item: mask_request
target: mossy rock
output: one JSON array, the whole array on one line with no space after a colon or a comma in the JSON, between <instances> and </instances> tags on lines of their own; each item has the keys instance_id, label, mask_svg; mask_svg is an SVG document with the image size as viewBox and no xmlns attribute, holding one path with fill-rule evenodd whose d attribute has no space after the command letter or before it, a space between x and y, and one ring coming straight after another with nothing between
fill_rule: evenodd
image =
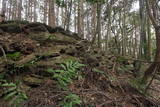
<instances>
[{"instance_id":1,"label":"mossy rock","mask_svg":"<svg viewBox=\"0 0 160 107\"><path fill-rule=\"evenodd\" d=\"M26 33L37 32L48 32L48 28L47 30L48 27L45 26L48 26L42 23L36 22L32 22L34 23L30 23L24 26L25 31L27 28L28 32Z\"/></svg>"},{"instance_id":2,"label":"mossy rock","mask_svg":"<svg viewBox=\"0 0 160 107\"><path fill-rule=\"evenodd\" d=\"M55 58L54 63L59 64L72 60L72 61L76 61L81 62L81 60L79 58L67 55L62 55L60 56Z\"/></svg>"},{"instance_id":3,"label":"mossy rock","mask_svg":"<svg viewBox=\"0 0 160 107\"><path fill-rule=\"evenodd\" d=\"M54 33L55 31L53 28L43 23L37 22L32 22L34 23L30 23L25 26L25 28L32 28L37 31L47 31L51 33Z\"/></svg>"},{"instance_id":4,"label":"mossy rock","mask_svg":"<svg viewBox=\"0 0 160 107\"><path fill-rule=\"evenodd\" d=\"M23 21L17 20L11 20L7 21L1 23L3 24L9 24L13 23L22 24L24 25L30 23L28 21L24 20Z\"/></svg>"},{"instance_id":5,"label":"mossy rock","mask_svg":"<svg viewBox=\"0 0 160 107\"><path fill-rule=\"evenodd\" d=\"M88 53L87 53L85 54L84 55L85 59L84 59L87 64L94 66L99 66L99 62L96 56L92 55Z\"/></svg>"},{"instance_id":6,"label":"mossy rock","mask_svg":"<svg viewBox=\"0 0 160 107\"><path fill-rule=\"evenodd\" d=\"M40 42L46 41L48 38L49 33L43 32L39 33L41 34L37 34L33 33L29 35L28 35L31 39L36 40Z\"/></svg>"},{"instance_id":7,"label":"mossy rock","mask_svg":"<svg viewBox=\"0 0 160 107\"><path fill-rule=\"evenodd\" d=\"M68 47L67 45L53 45L52 47L52 45L48 47L42 47L38 48L36 52L34 53L39 56L43 56L46 55L44 56L50 55L54 53L58 53L62 50L60 49L64 49Z\"/></svg>"},{"instance_id":8,"label":"mossy rock","mask_svg":"<svg viewBox=\"0 0 160 107\"><path fill-rule=\"evenodd\" d=\"M0 30L1 28L4 32L13 33L18 33L22 32L22 29L19 27L21 26L16 23L9 23L7 24L1 24L0 26Z\"/></svg>"},{"instance_id":9,"label":"mossy rock","mask_svg":"<svg viewBox=\"0 0 160 107\"><path fill-rule=\"evenodd\" d=\"M54 29L52 27L45 24L42 25L50 32L48 33L55 33L51 31Z\"/></svg>"},{"instance_id":10,"label":"mossy rock","mask_svg":"<svg viewBox=\"0 0 160 107\"><path fill-rule=\"evenodd\" d=\"M44 79L39 78L39 77L27 75L27 76L24 77L23 80L26 85L32 86L35 87L33 86L38 86L43 83L44 83Z\"/></svg>"},{"instance_id":11,"label":"mossy rock","mask_svg":"<svg viewBox=\"0 0 160 107\"><path fill-rule=\"evenodd\" d=\"M72 37L69 37L60 33L55 33L51 35L48 35L48 40L49 38L50 40L51 41L61 43L65 43L74 44L78 42L77 40ZM49 37L52 36L51 40Z\"/></svg>"},{"instance_id":12,"label":"mossy rock","mask_svg":"<svg viewBox=\"0 0 160 107\"><path fill-rule=\"evenodd\" d=\"M43 26L36 26L38 27L29 28L29 31L32 32L48 32L48 30Z\"/></svg>"},{"instance_id":13,"label":"mossy rock","mask_svg":"<svg viewBox=\"0 0 160 107\"><path fill-rule=\"evenodd\" d=\"M33 23L29 23L24 27L26 28L30 28L39 26L43 26L43 24L38 22L31 22Z\"/></svg>"},{"instance_id":14,"label":"mossy rock","mask_svg":"<svg viewBox=\"0 0 160 107\"><path fill-rule=\"evenodd\" d=\"M46 60L42 60L37 62L37 66L42 66L46 68L48 67L52 67L58 64L59 64L72 60L72 61L76 61L80 62L82 61L78 58L67 55L61 55L61 56L50 58Z\"/></svg>"},{"instance_id":15,"label":"mossy rock","mask_svg":"<svg viewBox=\"0 0 160 107\"><path fill-rule=\"evenodd\" d=\"M77 54L78 50L73 46L70 46L64 49L61 49L60 53L64 53L68 55L75 56Z\"/></svg>"}]
</instances>

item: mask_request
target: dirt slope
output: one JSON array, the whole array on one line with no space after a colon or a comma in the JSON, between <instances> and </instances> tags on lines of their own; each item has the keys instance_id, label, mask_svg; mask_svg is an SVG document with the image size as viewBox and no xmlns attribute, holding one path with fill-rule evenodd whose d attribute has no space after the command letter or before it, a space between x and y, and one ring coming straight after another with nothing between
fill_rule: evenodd
<instances>
[{"instance_id":1,"label":"dirt slope","mask_svg":"<svg viewBox=\"0 0 160 107\"><path fill-rule=\"evenodd\" d=\"M80 96L82 103L80 107L145 107L155 107L160 105L159 101L154 99L150 97L146 97L135 89L129 85L128 80L134 77L131 71L133 71L133 66L132 62L125 61L121 62L116 57L111 54L106 54L102 52L95 48L90 50L90 43L87 41L82 39L76 34L69 31L66 31L60 27L52 28L44 24L38 23L29 23L25 21L8 21L0 24L0 44L1 48L0 55L0 74L5 74L5 78L9 81L16 82L17 80L22 82L19 86L27 95L29 99L22 103L22 107L57 107L67 93L75 93ZM73 83L69 85L69 90L60 90L57 86L56 80L51 78L51 74L45 71L49 69L62 69L60 64L70 60L77 61L86 65L80 69L82 71L83 79L75 79ZM5 88L0 88L0 107L14 107L7 101L3 100L4 92ZM126 69L126 71L120 66L125 66L128 65L132 67ZM76 106L79 107L79 105Z\"/></svg>"}]
</instances>

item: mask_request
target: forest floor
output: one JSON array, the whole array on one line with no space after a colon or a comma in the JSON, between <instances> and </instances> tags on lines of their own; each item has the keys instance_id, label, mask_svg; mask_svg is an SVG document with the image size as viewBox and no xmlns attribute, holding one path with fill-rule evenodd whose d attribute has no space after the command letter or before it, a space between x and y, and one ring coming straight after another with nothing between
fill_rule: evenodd
<instances>
[{"instance_id":1,"label":"forest floor","mask_svg":"<svg viewBox=\"0 0 160 107\"><path fill-rule=\"evenodd\" d=\"M1 48L0 53L0 107L14 107L16 104L16 107L56 107L156 107L160 106L160 81L155 79L148 90L148 93L144 93L143 90L145 86L139 86L138 79L134 77L137 75L137 71L135 71L134 64L133 60L128 60L129 56L125 56L125 57L113 55L112 53L108 52L107 53L99 50L95 47L91 49L90 44L87 40L82 39L76 34L69 31L66 31L60 27L52 28L44 24L38 23L30 23L23 21L8 21L0 24L0 44ZM59 80L61 72L63 72L65 68L64 66L69 66L69 70L66 67L66 71L73 70L79 71L76 78L70 78L74 81L66 80L69 84L68 83L66 87L64 82L63 85ZM53 71L55 70L59 70L58 77L52 74L49 70ZM147 64L143 64L143 67L146 68ZM73 67L77 64L79 64L79 67ZM61 79L64 79L63 75ZM61 83L61 86L57 85Z\"/></svg>"}]
</instances>

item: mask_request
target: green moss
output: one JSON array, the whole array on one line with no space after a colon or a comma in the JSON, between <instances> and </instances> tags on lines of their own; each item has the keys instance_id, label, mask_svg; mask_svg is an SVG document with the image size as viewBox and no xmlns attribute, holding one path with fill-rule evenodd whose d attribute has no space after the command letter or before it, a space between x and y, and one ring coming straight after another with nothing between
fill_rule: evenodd
<instances>
[{"instance_id":1,"label":"green moss","mask_svg":"<svg viewBox=\"0 0 160 107\"><path fill-rule=\"evenodd\" d=\"M80 62L80 59L77 58L72 56L67 55L64 55L57 57L54 62L60 64L60 63L64 63L71 60L73 61L77 61Z\"/></svg>"},{"instance_id":2,"label":"green moss","mask_svg":"<svg viewBox=\"0 0 160 107\"><path fill-rule=\"evenodd\" d=\"M147 84L142 82L142 78L136 78L132 79L129 79L129 83L133 88L138 89L136 90L145 95L147 95L147 93L145 93L145 91L146 87L147 89Z\"/></svg>"},{"instance_id":3,"label":"green moss","mask_svg":"<svg viewBox=\"0 0 160 107\"><path fill-rule=\"evenodd\" d=\"M30 38L36 40L40 42L46 41L48 39L48 35L50 34L43 32L39 33L41 34L32 34L28 35Z\"/></svg>"},{"instance_id":4,"label":"green moss","mask_svg":"<svg viewBox=\"0 0 160 107\"><path fill-rule=\"evenodd\" d=\"M22 21L18 20L11 20L3 22L3 24L9 24L14 23L17 24L15 23L20 24L28 24L29 22L25 20Z\"/></svg>"},{"instance_id":5,"label":"green moss","mask_svg":"<svg viewBox=\"0 0 160 107\"><path fill-rule=\"evenodd\" d=\"M42 26L43 24L39 22L31 22L33 23L29 23L29 24L25 26L28 27L33 27Z\"/></svg>"},{"instance_id":6,"label":"green moss","mask_svg":"<svg viewBox=\"0 0 160 107\"><path fill-rule=\"evenodd\" d=\"M44 80L42 79L36 78L38 77L33 77L28 75L29 76L24 77L23 80L23 81L30 85L41 85L39 84L43 83Z\"/></svg>"},{"instance_id":7,"label":"green moss","mask_svg":"<svg viewBox=\"0 0 160 107\"><path fill-rule=\"evenodd\" d=\"M47 35L48 39L46 39L54 42L63 43L75 43L79 42L75 39L71 37L64 35L60 33L56 33L52 34L49 34Z\"/></svg>"},{"instance_id":8,"label":"green moss","mask_svg":"<svg viewBox=\"0 0 160 107\"><path fill-rule=\"evenodd\" d=\"M30 31L35 32L47 32L47 29L43 26L35 26L37 27L30 28L29 27Z\"/></svg>"},{"instance_id":9,"label":"green moss","mask_svg":"<svg viewBox=\"0 0 160 107\"><path fill-rule=\"evenodd\" d=\"M10 33L20 33L22 30L19 25L20 24L14 23L7 23L9 24L4 24L0 25L0 28L4 31Z\"/></svg>"},{"instance_id":10,"label":"green moss","mask_svg":"<svg viewBox=\"0 0 160 107\"><path fill-rule=\"evenodd\" d=\"M15 53L10 53L6 54L7 58L14 60L18 60L20 58L21 54L20 52L13 52Z\"/></svg>"}]
</instances>

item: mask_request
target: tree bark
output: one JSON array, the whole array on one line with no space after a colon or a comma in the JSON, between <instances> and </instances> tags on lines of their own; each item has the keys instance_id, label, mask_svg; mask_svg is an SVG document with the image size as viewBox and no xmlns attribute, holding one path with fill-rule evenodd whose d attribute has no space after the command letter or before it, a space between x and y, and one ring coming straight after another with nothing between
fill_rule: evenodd
<instances>
[{"instance_id":1,"label":"tree bark","mask_svg":"<svg viewBox=\"0 0 160 107\"><path fill-rule=\"evenodd\" d=\"M49 22L48 20L50 26L53 27L55 27L55 18L56 20L55 15L55 0L49 0L49 20L48 18Z\"/></svg>"},{"instance_id":2,"label":"tree bark","mask_svg":"<svg viewBox=\"0 0 160 107\"><path fill-rule=\"evenodd\" d=\"M156 53L154 61L154 64L153 62L147 70L146 70L142 80L143 82L147 82L147 81L151 76L154 70L156 69L157 71L155 72L160 72L160 27L156 28L155 27L156 41L156 47L157 45Z\"/></svg>"},{"instance_id":3,"label":"tree bark","mask_svg":"<svg viewBox=\"0 0 160 107\"><path fill-rule=\"evenodd\" d=\"M146 38L146 33L145 24L146 26L145 20L146 22L145 17L145 1L144 0L140 0L139 2L140 8L140 54L139 52L140 58L145 59L146 59L146 55L147 53L146 48L147 50L146 45L147 47Z\"/></svg>"},{"instance_id":4,"label":"tree bark","mask_svg":"<svg viewBox=\"0 0 160 107\"><path fill-rule=\"evenodd\" d=\"M78 36L82 37L83 38L84 38L83 33L83 14L82 16L83 12L83 3L84 1L83 0L79 0L78 7L78 27L77 25L78 29L77 27L78 31Z\"/></svg>"},{"instance_id":5,"label":"tree bark","mask_svg":"<svg viewBox=\"0 0 160 107\"><path fill-rule=\"evenodd\" d=\"M21 20L22 12L22 0L19 0L18 5L18 20Z\"/></svg>"},{"instance_id":6,"label":"tree bark","mask_svg":"<svg viewBox=\"0 0 160 107\"><path fill-rule=\"evenodd\" d=\"M157 4L156 0L154 0L150 1L146 0L146 5L148 13L148 14L153 25L155 30L156 40L156 45L157 49L156 50L156 54L154 60L154 64L153 62L147 70L146 70L144 75L142 79L142 82L147 82L147 81L152 75L156 68L156 72L160 72L160 21L158 19L158 13L157 15L158 11L157 7L158 3Z\"/></svg>"},{"instance_id":7,"label":"tree bark","mask_svg":"<svg viewBox=\"0 0 160 107\"><path fill-rule=\"evenodd\" d=\"M98 48L101 49L101 1L98 1L97 4L97 27L98 41Z\"/></svg>"}]
</instances>

